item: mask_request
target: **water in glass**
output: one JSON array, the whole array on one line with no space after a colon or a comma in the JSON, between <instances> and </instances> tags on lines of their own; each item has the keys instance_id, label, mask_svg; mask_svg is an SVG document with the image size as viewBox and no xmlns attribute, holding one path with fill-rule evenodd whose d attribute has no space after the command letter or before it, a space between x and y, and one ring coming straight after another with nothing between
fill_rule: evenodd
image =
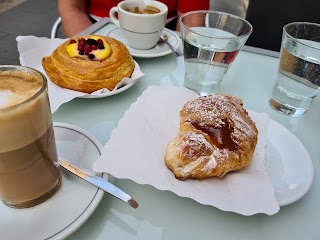
<instances>
[{"instance_id":1,"label":"water in glass","mask_svg":"<svg viewBox=\"0 0 320 240\"><path fill-rule=\"evenodd\" d=\"M220 84L230 65L233 61L241 48L239 41L235 38L230 38L226 39L226 37L236 37L233 34L219 29L203 27L191 27L192 32L188 32L183 43L184 47L185 69L185 77L184 86L196 91L201 95L211 95L218 92ZM213 36L216 38L209 38L208 36Z\"/></svg>"}]
</instances>

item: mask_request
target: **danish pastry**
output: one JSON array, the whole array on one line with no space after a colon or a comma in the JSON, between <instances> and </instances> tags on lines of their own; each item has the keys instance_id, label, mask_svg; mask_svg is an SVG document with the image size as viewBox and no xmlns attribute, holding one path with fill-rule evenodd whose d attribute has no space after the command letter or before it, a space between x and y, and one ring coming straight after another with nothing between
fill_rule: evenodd
<instances>
[{"instance_id":1,"label":"danish pastry","mask_svg":"<svg viewBox=\"0 0 320 240\"><path fill-rule=\"evenodd\" d=\"M125 45L119 41L110 37L94 35L87 35L69 40L60 45L51 55L42 59L42 65L50 80L61 87L81 92L90 93L100 89L106 88L112 90L125 77L130 77L134 69L134 61Z\"/></svg>"},{"instance_id":2,"label":"danish pastry","mask_svg":"<svg viewBox=\"0 0 320 240\"><path fill-rule=\"evenodd\" d=\"M238 97L225 94L219 94L211 96L197 98L186 103L180 113L180 129L178 135L168 144L165 156L165 164L174 174L177 179L184 180L188 178L201 180L202 179L215 176L221 178L228 172L238 170L248 166L251 161L258 139L258 130L246 111L243 107L243 101Z\"/></svg>"}]
</instances>

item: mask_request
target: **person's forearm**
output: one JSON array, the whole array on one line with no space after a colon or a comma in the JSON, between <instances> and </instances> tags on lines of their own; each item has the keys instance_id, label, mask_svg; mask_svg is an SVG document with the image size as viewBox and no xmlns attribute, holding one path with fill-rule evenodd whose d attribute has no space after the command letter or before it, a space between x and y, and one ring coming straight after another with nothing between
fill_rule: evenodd
<instances>
[{"instance_id":1,"label":"person's forearm","mask_svg":"<svg viewBox=\"0 0 320 240\"><path fill-rule=\"evenodd\" d=\"M182 13L178 11L177 14L177 20L176 31L178 31L179 33L180 29L180 18L182 14Z\"/></svg>"},{"instance_id":2,"label":"person's forearm","mask_svg":"<svg viewBox=\"0 0 320 240\"><path fill-rule=\"evenodd\" d=\"M77 34L85 29L91 25L92 25L92 23L88 16L88 13L86 0L59 0L59 13L62 19L62 24L64 32L65 33L67 37L71 37Z\"/></svg>"},{"instance_id":3,"label":"person's forearm","mask_svg":"<svg viewBox=\"0 0 320 240\"><path fill-rule=\"evenodd\" d=\"M78 13L69 13L69 15L65 17L62 17L62 22L64 33L65 33L67 37L71 37L79 33L90 26L92 23L88 17L89 16Z\"/></svg>"},{"instance_id":4,"label":"person's forearm","mask_svg":"<svg viewBox=\"0 0 320 240\"><path fill-rule=\"evenodd\" d=\"M185 25L189 27L189 28L194 27L200 27L205 26L205 14L197 14L192 17L193 18L188 17L188 16L184 18L183 23ZM180 17L184 14L182 14L178 12L178 17L177 27L176 31L180 31Z\"/></svg>"}]
</instances>

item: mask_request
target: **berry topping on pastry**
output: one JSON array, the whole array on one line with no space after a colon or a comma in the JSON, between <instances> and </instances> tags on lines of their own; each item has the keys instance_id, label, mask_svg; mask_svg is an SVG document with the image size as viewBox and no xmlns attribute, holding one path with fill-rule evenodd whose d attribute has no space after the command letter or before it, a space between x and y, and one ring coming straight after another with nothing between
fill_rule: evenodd
<instances>
[{"instance_id":1,"label":"berry topping on pastry","mask_svg":"<svg viewBox=\"0 0 320 240\"><path fill-rule=\"evenodd\" d=\"M103 39L99 36L90 36L90 38L83 38L83 37L76 39L71 39L66 47L66 50L70 56L71 57L78 57L87 59L100 61L107 58L110 54L111 53L111 49L108 43Z\"/></svg>"}]
</instances>

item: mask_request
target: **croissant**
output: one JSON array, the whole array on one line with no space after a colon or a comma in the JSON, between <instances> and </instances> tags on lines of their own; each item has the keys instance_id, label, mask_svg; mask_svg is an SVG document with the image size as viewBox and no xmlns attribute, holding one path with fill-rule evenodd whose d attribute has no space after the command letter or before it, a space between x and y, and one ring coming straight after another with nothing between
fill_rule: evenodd
<instances>
[{"instance_id":1,"label":"croissant","mask_svg":"<svg viewBox=\"0 0 320 240\"><path fill-rule=\"evenodd\" d=\"M42 60L42 65L50 80L61 87L81 92L90 93L100 89L106 88L112 90L125 77L130 77L134 69L134 61L125 45L119 41L110 37L94 35L89 35L71 39L65 42L55 49L51 56L45 57Z\"/></svg>"},{"instance_id":2,"label":"croissant","mask_svg":"<svg viewBox=\"0 0 320 240\"><path fill-rule=\"evenodd\" d=\"M199 180L210 177L223 177L226 173L244 168L250 164L258 139L258 130L246 111L243 107L243 101L238 97L225 94L218 94L216 95L196 98L186 103L180 113L180 127L178 135L168 144L164 160L166 165L174 174L177 179L183 180L190 178Z\"/></svg>"}]
</instances>

